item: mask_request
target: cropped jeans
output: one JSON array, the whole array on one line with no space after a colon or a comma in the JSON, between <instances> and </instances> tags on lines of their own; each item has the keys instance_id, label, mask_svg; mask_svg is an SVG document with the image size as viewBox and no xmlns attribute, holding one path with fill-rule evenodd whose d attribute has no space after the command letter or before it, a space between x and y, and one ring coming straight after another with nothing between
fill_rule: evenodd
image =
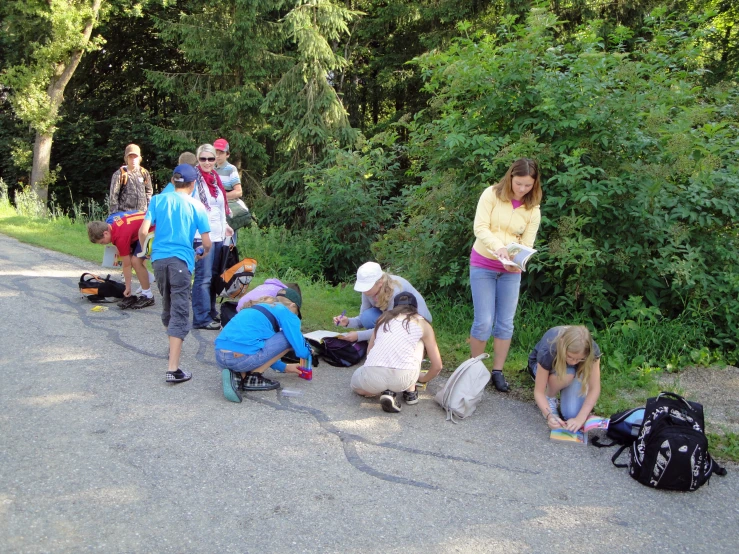
<instances>
[{"instance_id":1,"label":"cropped jeans","mask_svg":"<svg viewBox=\"0 0 739 554\"><path fill-rule=\"evenodd\" d=\"M223 350L215 348L215 358L219 368L226 368L234 372L246 373L257 369L286 350L291 350L292 347L282 331L280 331L271 337L265 340L262 349L252 354L244 354L236 352ZM284 372L284 364L279 363L279 359L276 363L277 367L272 367L275 371Z\"/></svg>"},{"instance_id":2,"label":"cropped jeans","mask_svg":"<svg viewBox=\"0 0 739 554\"><path fill-rule=\"evenodd\" d=\"M566 420L574 418L578 415L585 401L585 396L580 396L582 388L582 382L576 377L570 385L560 391L560 410L562 417ZM529 366L535 377L537 372L538 364L530 362ZM567 375L576 375L576 368L573 366L567 366Z\"/></svg>"},{"instance_id":3,"label":"cropped jeans","mask_svg":"<svg viewBox=\"0 0 739 554\"><path fill-rule=\"evenodd\" d=\"M208 254L201 259L195 261L195 265L194 278L192 290L193 324L194 328L204 327L213 321L218 314L216 307L216 296L211 289L211 282L213 274L220 267L222 248L222 242L213 242ZM203 244L199 241L195 241L194 248L197 248Z\"/></svg>"},{"instance_id":4,"label":"cropped jeans","mask_svg":"<svg viewBox=\"0 0 739 554\"><path fill-rule=\"evenodd\" d=\"M470 334L475 339L482 341L487 341L491 335L498 339L507 340L512 338L514 328L513 323L518 301L521 277L520 273L499 272L477 267L470 266L470 281L474 310L474 318Z\"/></svg>"}]
</instances>

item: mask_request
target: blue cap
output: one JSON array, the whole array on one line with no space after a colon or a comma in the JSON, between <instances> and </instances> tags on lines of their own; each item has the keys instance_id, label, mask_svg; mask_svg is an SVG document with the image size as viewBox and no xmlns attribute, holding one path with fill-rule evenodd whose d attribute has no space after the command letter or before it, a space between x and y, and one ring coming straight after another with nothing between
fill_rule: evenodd
<instances>
[{"instance_id":1,"label":"blue cap","mask_svg":"<svg viewBox=\"0 0 739 554\"><path fill-rule=\"evenodd\" d=\"M172 180L173 183L183 183L183 182L187 183L195 181L197 177L197 173L195 169L192 165L186 164L179 164L174 170ZM176 178L174 177L174 174L178 174L182 177Z\"/></svg>"}]
</instances>

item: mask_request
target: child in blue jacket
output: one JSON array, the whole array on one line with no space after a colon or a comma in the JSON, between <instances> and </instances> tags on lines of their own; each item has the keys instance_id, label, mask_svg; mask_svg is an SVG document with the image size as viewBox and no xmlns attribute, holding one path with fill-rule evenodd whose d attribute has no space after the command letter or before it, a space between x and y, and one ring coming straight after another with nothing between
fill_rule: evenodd
<instances>
[{"instance_id":1,"label":"child in blue jacket","mask_svg":"<svg viewBox=\"0 0 739 554\"><path fill-rule=\"evenodd\" d=\"M312 380L311 352L301 332L301 321L298 315L302 299L295 291L288 289L274 297L265 297L251 307L246 307L239 312L220 333L215 341L215 359L222 371L224 397L233 402L242 402L242 391L264 391L276 389L280 386L279 382L262 376L267 367L282 373L293 373L306 380ZM292 350L302 363L286 364L279 360Z\"/></svg>"}]
</instances>

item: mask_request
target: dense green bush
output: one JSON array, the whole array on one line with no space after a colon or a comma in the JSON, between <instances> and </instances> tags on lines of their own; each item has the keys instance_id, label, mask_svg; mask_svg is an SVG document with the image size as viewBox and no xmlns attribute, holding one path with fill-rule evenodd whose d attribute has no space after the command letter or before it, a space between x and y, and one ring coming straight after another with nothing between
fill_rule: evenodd
<instances>
[{"instance_id":1,"label":"dense green bush","mask_svg":"<svg viewBox=\"0 0 739 554\"><path fill-rule=\"evenodd\" d=\"M515 26L509 18L496 34L457 39L446 51L433 52L416 60L424 75L426 91L432 95L428 108L407 125L412 176L421 181L409 197L405 223L390 231L373 247L379 259L393 263L415 285L426 289L457 289L466 284L475 205L485 187L497 181L514 159L525 155L540 160L544 178L543 220L535 246L540 250L523 279L531 296L548 299L563 311L576 311L602 325L617 318L618 309L630 296L641 296L664 316L697 318L723 349L735 349L739 326L739 272L736 209L739 204L739 180L737 158L739 93L735 82L706 88L701 85L699 20L682 23L658 10L647 20L649 40L638 40L632 52L623 47L632 32L618 27L606 45L600 41L597 20L564 43L556 39L557 20L549 13L533 10L525 25Z\"/></svg>"}]
</instances>

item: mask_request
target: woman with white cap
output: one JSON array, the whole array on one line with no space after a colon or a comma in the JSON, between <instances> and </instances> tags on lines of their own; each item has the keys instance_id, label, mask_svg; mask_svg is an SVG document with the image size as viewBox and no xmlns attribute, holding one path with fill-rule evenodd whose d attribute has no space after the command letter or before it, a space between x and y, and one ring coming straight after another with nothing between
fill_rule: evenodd
<instances>
[{"instance_id":1,"label":"woman with white cap","mask_svg":"<svg viewBox=\"0 0 739 554\"><path fill-rule=\"evenodd\" d=\"M334 317L334 325L355 328L363 328L364 330L351 332L343 335L345 339L353 342L369 340L372 335L372 330L381 314L394 308L394 299L400 292L409 292L416 298L418 306L418 313L429 322L433 321L432 317L422 296L408 281L401 277L385 273L377 262L368 262L359 267L357 274L357 279L353 289L362 293L362 301L359 316L349 318L344 314Z\"/></svg>"}]
</instances>

